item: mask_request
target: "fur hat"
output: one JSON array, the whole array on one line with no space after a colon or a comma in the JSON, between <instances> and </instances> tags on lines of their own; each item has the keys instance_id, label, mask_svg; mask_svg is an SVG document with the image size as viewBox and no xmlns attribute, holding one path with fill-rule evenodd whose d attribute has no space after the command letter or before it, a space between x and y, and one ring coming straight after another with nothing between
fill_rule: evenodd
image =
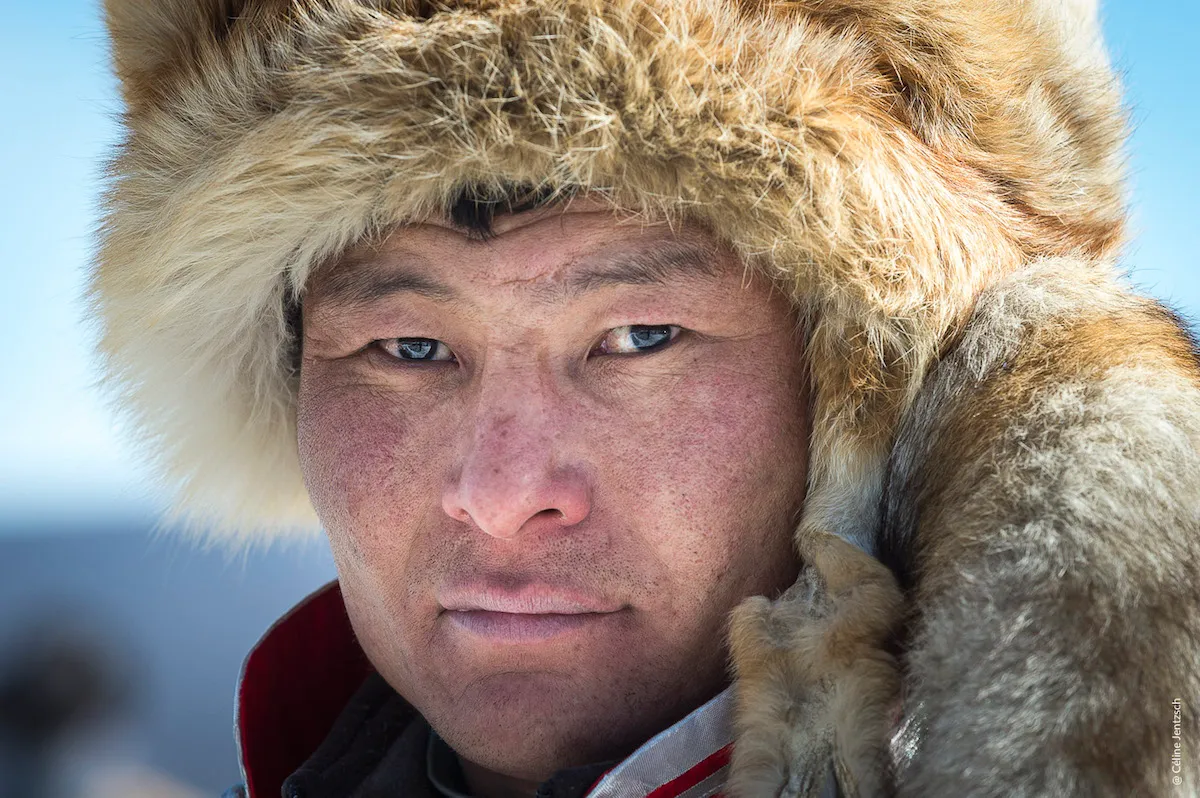
<instances>
[{"instance_id":1,"label":"fur hat","mask_svg":"<svg viewBox=\"0 0 1200 798\"><path fill-rule=\"evenodd\" d=\"M728 243L743 259L787 288L809 325L809 358L816 388L809 515L853 539L856 516L879 490L890 437L932 361L963 322L981 290L1034 260L1063 254L1110 261L1122 241L1124 117L1088 0L162 0L105 0L125 107L125 137L113 161L91 291L109 382L177 493L177 513L217 536L258 541L317 525L298 467L295 421L294 331L287 320L312 270L356 241L403 223L443 214L463 185L530 185L550 191L585 189L645 218L699 221Z\"/></svg>"}]
</instances>

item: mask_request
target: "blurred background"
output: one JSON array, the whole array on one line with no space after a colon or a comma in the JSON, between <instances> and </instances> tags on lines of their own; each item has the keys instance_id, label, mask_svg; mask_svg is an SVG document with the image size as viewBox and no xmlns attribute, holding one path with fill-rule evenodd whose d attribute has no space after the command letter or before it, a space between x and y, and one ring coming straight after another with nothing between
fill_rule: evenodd
<instances>
[{"instance_id":1,"label":"blurred background","mask_svg":"<svg viewBox=\"0 0 1200 798\"><path fill-rule=\"evenodd\" d=\"M168 534L154 534L162 499L121 426L94 388L93 331L81 321L83 290L104 160L115 142L118 107L96 0L49 0L37 4L6 0L0 39L0 334L0 674L0 796L215 796L239 779L232 734L233 691L241 658L277 615L334 575L325 545L236 554L201 549ZM1194 100L1194 76L1200 72L1200 4L1195 0L1106 0L1103 15L1110 48L1126 83L1135 126L1131 149L1136 240L1125 261L1134 281L1193 319L1200 317L1200 108Z\"/></svg>"}]
</instances>

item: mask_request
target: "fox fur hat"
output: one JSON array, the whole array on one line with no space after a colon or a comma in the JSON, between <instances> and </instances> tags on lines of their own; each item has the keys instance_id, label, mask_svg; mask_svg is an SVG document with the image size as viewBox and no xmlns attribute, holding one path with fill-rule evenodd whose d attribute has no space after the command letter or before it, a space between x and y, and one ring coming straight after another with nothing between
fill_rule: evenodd
<instances>
[{"instance_id":1,"label":"fox fur hat","mask_svg":"<svg viewBox=\"0 0 1200 798\"><path fill-rule=\"evenodd\" d=\"M1069 255L1107 268L1123 240L1123 117L1117 86L1101 46L1093 0L158 0L105 0L115 65L123 93L125 137L112 161L91 291L109 382L175 491L177 515L221 538L253 542L318 528L299 470L295 423L294 328L287 320L314 268L367 236L442 213L463 186L530 185L549 192L586 190L646 219L699 221L789 293L809 326L809 364L816 390L809 519L855 540L858 514L879 495L889 443L921 380L985 288L1038 259Z\"/></svg>"}]
</instances>

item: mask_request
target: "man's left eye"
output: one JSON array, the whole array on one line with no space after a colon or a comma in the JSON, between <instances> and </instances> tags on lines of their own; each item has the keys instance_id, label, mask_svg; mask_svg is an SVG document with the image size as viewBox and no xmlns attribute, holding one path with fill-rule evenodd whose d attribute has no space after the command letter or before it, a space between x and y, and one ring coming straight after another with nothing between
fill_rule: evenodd
<instances>
[{"instance_id":1,"label":"man's left eye","mask_svg":"<svg viewBox=\"0 0 1200 798\"><path fill-rule=\"evenodd\" d=\"M647 352L662 348L677 338L681 331L680 327L676 325L626 325L609 331L597 347L597 351L604 354L629 354Z\"/></svg>"},{"instance_id":2,"label":"man's left eye","mask_svg":"<svg viewBox=\"0 0 1200 798\"><path fill-rule=\"evenodd\" d=\"M394 338L381 340L375 342L378 347L397 360L422 362L429 361L454 361L454 355L444 343L435 339L421 338Z\"/></svg>"}]
</instances>

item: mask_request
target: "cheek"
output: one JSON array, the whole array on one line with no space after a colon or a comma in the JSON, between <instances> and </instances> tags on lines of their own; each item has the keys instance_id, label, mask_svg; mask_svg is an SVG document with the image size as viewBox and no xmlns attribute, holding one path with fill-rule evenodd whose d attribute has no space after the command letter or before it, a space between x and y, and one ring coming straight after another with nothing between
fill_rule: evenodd
<instances>
[{"instance_id":1,"label":"cheek","mask_svg":"<svg viewBox=\"0 0 1200 798\"><path fill-rule=\"evenodd\" d=\"M410 537L407 533L437 505L439 464L437 436L429 433L429 424L409 424L393 399L378 389L340 379L315 367L302 376L298 407L297 429L299 452L306 486L339 562L354 563L395 561L387 555L405 547Z\"/></svg>"},{"instance_id":2,"label":"cheek","mask_svg":"<svg viewBox=\"0 0 1200 798\"><path fill-rule=\"evenodd\" d=\"M789 582L796 573L790 535L804 496L807 459L806 398L800 367L748 356L698 362L670 389L628 416L642 419L635 424L616 420L608 428L624 432L607 436L605 459L614 478L608 483L626 517L639 519L647 539L643 542L673 574L669 577L682 591L703 584L726 598L733 592L768 592Z\"/></svg>"}]
</instances>

